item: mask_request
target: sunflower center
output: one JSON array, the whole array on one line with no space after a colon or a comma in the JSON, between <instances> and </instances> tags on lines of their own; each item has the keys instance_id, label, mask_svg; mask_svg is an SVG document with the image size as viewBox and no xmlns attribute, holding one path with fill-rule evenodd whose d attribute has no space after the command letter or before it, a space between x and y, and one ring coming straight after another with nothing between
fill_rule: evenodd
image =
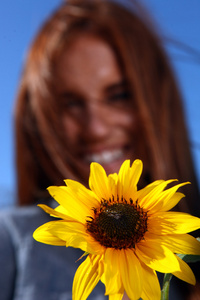
<instances>
[{"instance_id":1,"label":"sunflower center","mask_svg":"<svg viewBox=\"0 0 200 300\"><path fill-rule=\"evenodd\" d=\"M92 219L87 221L87 231L102 245L109 248L123 249L130 248L134 248L136 243L137 243L143 238L145 233L147 230L147 213L143 211L137 203L137 202L133 204L133 201L130 199L128 203L125 199L122 203L113 203L111 200L107 201L106 200L102 201L99 210L94 209L94 217L89 217Z\"/></svg>"}]
</instances>

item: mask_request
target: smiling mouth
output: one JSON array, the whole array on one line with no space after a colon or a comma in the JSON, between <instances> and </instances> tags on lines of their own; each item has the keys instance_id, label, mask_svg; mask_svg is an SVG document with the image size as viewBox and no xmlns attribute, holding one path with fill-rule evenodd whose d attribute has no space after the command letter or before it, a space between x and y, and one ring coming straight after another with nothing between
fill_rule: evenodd
<instances>
[{"instance_id":1,"label":"smiling mouth","mask_svg":"<svg viewBox=\"0 0 200 300\"><path fill-rule=\"evenodd\" d=\"M106 150L99 153L95 153L89 154L85 156L85 160L87 163L96 162L100 164L108 164L113 162L117 160L122 158L124 155L124 150L120 149L116 149L114 150Z\"/></svg>"}]
</instances>

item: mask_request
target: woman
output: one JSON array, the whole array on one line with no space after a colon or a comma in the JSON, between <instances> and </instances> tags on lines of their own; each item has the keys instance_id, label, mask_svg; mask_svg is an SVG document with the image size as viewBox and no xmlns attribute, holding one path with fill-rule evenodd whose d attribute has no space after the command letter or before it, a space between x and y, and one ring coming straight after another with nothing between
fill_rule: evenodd
<instances>
[{"instance_id":1,"label":"woman","mask_svg":"<svg viewBox=\"0 0 200 300\"><path fill-rule=\"evenodd\" d=\"M123 161L128 158L132 161L137 157L144 161L144 173L142 186L156 179L177 178L181 181L191 181L192 185L182 190L187 196L181 203L178 209L197 215L199 205L198 198L198 190L191 158L181 99L167 60L159 41L144 13L136 2L131 12L118 4L106 1L72 0L63 4L47 21L38 34L30 49L24 69L16 103L16 149L18 204L26 207L2 214L0 235L3 240L0 250L0 257L5 257L4 262L0 262L1 269L6 267L9 272L0 279L0 285L3 292L2 300L13 299L70 299L73 275L77 266L74 262L81 256L78 250L52 247L36 243L31 237L33 230L49 219L34 204L49 201L46 189L49 185L62 184L64 178L76 179L87 185L91 160L100 162L108 173L116 172ZM91 297L102 299L104 290L100 285ZM185 299L179 293L176 299Z\"/></svg>"}]
</instances>

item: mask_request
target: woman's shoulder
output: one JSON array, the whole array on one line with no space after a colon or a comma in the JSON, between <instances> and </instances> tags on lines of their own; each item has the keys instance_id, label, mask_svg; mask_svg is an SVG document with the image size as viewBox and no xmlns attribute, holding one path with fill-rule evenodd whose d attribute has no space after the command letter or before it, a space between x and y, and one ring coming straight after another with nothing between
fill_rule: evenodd
<instances>
[{"instance_id":1,"label":"woman's shoulder","mask_svg":"<svg viewBox=\"0 0 200 300\"><path fill-rule=\"evenodd\" d=\"M1 299L12 299L7 296L14 292L16 296L14 299L72 299L71 293L74 273L82 261L79 259L83 253L80 249L61 247L56 247L37 242L33 239L32 234L37 227L53 219L40 208L35 206L14 208L5 209L0 211L0 237L1 241L0 246L0 278L1 293ZM100 295L104 294L104 286L99 284L89 299L108 299Z\"/></svg>"},{"instance_id":2,"label":"woman's shoulder","mask_svg":"<svg viewBox=\"0 0 200 300\"><path fill-rule=\"evenodd\" d=\"M0 238L3 234L5 236L6 234L10 236L10 238L18 239L25 238L25 237L30 235L37 227L51 220L51 218L36 205L30 205L32 206L16 207L16 206L5 208L0 210Z\"/></svg>"},{"instance_id":3,"label":"woman's shoulder","mask_svg":"<svg viewBox=\"0 0 200 300\"><path fill-rule=\"evenodd\" d=\"M16 219L22 217L28 217L32 215L36 215L38 214L40 210L37 206L37 205L22 206L18 206L12 205L7 207L1 208L0 213L0 220L5 218L9 218Z\"/></svg>"}]
</instances>

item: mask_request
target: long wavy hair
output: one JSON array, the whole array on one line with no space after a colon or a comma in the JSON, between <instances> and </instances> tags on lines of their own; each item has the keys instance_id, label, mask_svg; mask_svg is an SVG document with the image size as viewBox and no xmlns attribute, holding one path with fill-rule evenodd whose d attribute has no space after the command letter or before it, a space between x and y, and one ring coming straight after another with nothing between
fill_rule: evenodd
<instances>
[{"instance_id":1,"label":"long wavy hair","mask_svg":"<svg viewBox=\"0 0 200 300\"><path fill-rule=\"evenodd\" d=\"M137 2L133 1L133 6L131 10L114 2L103 0L71 0L63 3L44 24L31 45L24 67L16 101L15 112L16 146L16 161L18 200L19 205L33 204L38 198L45 196L46 187L52 184L63 184L63 178L77 179L83 182L85 181L78 172L71 153L69 153L63 131L63 125L59 116L60 107L55 90L55 64L61 54L73 40L82 34L87 33L94 35L105 41L113 50L129 84L133 96L132 100L140 121L139 127L141 140L138 146L141 152L145 152L145 160L149 167L149 180L177 178L181 181L189 181L193 183L183 191L188 196L180 204L179 209L197 214L196 211L199 206L198 195L198 188L195 176L181 98L170 66L160 41L145 11Z\"/></svg>"}]
</instances>

